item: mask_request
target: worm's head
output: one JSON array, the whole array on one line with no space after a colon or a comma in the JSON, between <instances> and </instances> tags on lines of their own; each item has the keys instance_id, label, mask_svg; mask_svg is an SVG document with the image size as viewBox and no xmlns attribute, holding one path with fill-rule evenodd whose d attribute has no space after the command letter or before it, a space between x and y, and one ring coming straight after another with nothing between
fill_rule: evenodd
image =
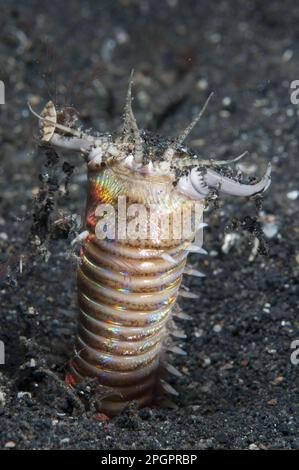
<instances>
[{"instance_id":1,"label":"worm's head","mask_svg":"<svg viewBox=\"0 0 299 470\"><path fill-rule=\"evenodd\" d=\"M47 103L42 113L38 115L32 110L40 119L41 141L62 149L80 152L86 158L91 176L107 171L114 175L115 180L123 181L123 190L129 198L134 191L135 197L143 202L158 198L162 199L171 195L188 200L204 200L212 189L222 193L237 196L252 196L263 192L269 187L271 180L271 166L269 165L264 175L258 182L254 181L245 184L238 178L232 176L232 172L227 171L227 165L240 159L245 153L230 161L220 161L204 160L200 158L190 149L186 148L183 144L186 138L200 119L212 95L210 95L201 111L178 138L171 140L140 130L137 124L132 108L131 88L132 80L130 80L125 109L123 126L114 138L109 134L100 134L93 136L76 129L77 116L72 107L57 110L52 102ZM148 187L148 192L143 188Z\"/></svg>"}]
</instances>

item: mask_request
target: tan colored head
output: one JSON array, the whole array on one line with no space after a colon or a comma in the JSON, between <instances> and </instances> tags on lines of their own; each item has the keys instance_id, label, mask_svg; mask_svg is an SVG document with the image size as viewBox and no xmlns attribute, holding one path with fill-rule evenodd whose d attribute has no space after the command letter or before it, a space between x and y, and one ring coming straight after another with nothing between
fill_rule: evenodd
<instances>
[{"instance_id":1,"label":"tan colored head","mask_svg":"<svg viewBox=\"0 0 299 470\"><path fill-rule=\"evenodd\" d=\"M230 161L216 161L199 159L190 149L183 148L182 144L202 116L212 95L209 96L200 112L178 138L173 140L156 138L147 132L139 130L132 108L131 95L132 79L130 79L126 102L123 128L114 139L108 134L93 136L74 128L73 123L70 127L63 121L59 124L58 115L64 115L65 110L57 111L52 101L47 103L40 116L31 109L31 111L40 119L41 141L62 149L80 152L87 160L89 171L102 171L106 168L111 168L117 174L126 181L128 195L134 192L137 198L140 192L141 199L147 197L141 189L142 183L146 181L150 186L152 181L162 181L167 189L165 195L170 192L175 192L177 196L185 199L198 200L206 198L211 189L232 195L243 196L251 196L264 191L268 188L271 180L271 169L270 164L264 176L257 184L244 184L226 175L220 167L239 160L245 153ZM149 188L149 197L155 192Z\"/></svg>"}]
</instances>

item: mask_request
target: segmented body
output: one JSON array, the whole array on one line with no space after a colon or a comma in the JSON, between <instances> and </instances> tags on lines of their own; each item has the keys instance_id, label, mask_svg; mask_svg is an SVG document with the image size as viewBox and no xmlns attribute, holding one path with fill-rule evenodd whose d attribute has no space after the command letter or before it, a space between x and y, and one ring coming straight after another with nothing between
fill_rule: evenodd
<instances>
[{"instance_id":1,"label":"segmented body","mask_svg":"<svg viewBox=\"0 0 299 470\"><path fill-rule=\"evenodd\" d=\"M86 217L86 224L89 234L83 245L81 265L78 272L78 298L80 311L78 331L74 358L71 363L71 373L74 381L81 382L87 377L96 377L101 385L108 388L108 397L101 402L101 410L108 415L118 414L129 401L136 400L141 407L152 403L163 385L166 372L166 350L172 346L169 336L172 326L172 316L187 257L186 240L169 238L163 240L159 238L160 230L155 240L150 239L100 240L95 233L96 221L96 206L107 201L115 205L117 215L116 198L125 188L126 184L132 184L129 173L120 179L118 175L89 172L89 194ZM134 190L128 203L146 203L147 207L159 199L160 185L165 186L164 182L154 182L145 177L138 183L135 178ZM171 210L161 211L168 216L167 224L171 219ZM160 202L165 207L165 191Z\"/></svg>"}]
</instances>

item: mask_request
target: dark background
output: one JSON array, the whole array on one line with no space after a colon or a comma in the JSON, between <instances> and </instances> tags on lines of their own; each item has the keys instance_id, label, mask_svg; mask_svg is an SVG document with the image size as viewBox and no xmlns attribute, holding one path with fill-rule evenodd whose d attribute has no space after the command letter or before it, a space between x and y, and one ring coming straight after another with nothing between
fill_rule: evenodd
<instances>
[{"instance_id":1,"label":"dark background","mask_svg":"<svg viewBox=\"0 0 299 470\"><path fill-rule=\"evenodd\" d=\"M290 82L299 78L299 4L295 1L122 0L116 1L5 1L1 2L0 37L0 78L6 85L6 104L0 107L0 136L1 152L0 181L1 313L0 336L6 347L6 364L0 367L0 444L7 448L157 449L256 448L299 448L299 423L298 366L290 364L291 342L298 338L298 200L294 191L298 190L298 107L290 103ZM66 240L67 228L56 230L53 221L75 214L83 215L86 168L74 155L67 161L75 167L65 195L65 185L71 172L62 159L45 167L46 157L36 144L37 121L28 114L27 100L39 111L50 97L59 105L68 104L79 110L83 127L112 132L120 125L128 79L131 68L135 68L134 107L140 126L174 137L197 112L211 90L215 95L204 117L187 142L202 156L225 159L247 149L250 153L240 168L248 175L262 175L269 160L273 166L272 185L259 208L256 201L227 198L205 215L210 227L205 232L204 244L210 255L191 260L208 275L205 279L186 280L200 299L180 302L193 318L187 325L186 357L174 357L173 362L185 375L173 384L179 393L174 408L135 410L133 405L121 416L107 423L96 416L93 388L81 390L90 404L86 412L77 397L64 387L63 381L74 338L76 313L75 264L70 247L71 236ZM40 207L49 194L54 206L46 229L41 223ZM265 233L260 245L264 253L250 258L254 237L261 226ZM223 250L226 233L237 233L237 240L226 254ZM45 173L59 180L58 189L45 182ZM32 213L39 222L32 232ZM38 231L42 244L33 237ZM20 255L24 261L20 274Z\"/></svg>"}]
</instances>

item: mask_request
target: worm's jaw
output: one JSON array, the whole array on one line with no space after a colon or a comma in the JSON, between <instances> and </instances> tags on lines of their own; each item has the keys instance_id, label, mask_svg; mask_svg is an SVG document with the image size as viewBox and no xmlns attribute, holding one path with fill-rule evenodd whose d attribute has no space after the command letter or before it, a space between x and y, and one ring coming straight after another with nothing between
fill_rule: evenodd
<instances>
[{"instance_id":1,"label":"worm's jaw","mask_svg":"<svg viewBox=\"0 0 299 470\"><path fill-rule=\"evenodd\" d=\"M271 164L269 164L265 173L259 182L252 184L243 184L238 181L228 177L218 172L211 168L206 169L196 168L191 169L188 175L180 179L178 186L178 190L194 199L200 199L208 196L210 189L217 189L220 193L236 196L241 196L248 197L265 192L269 188L271 181Z\"/></svg>"},{"instance_id":2,"label":"worm's jaw","mask_svg":"<svg viewBox=\"0 0 299 470\"><path fill-rule=\"evenodd\" d=\"M57 112L53 102L48 102L39 117L40 121L40 134L41 141L62 149L76 151L84 155L87 159L89 170L100 170L103 165L113 166L122 170L130 172L132 177L166 177L173 183L174 191L187 199L197 200L205 198L209 193L210 189L216 189L222 193L237 196L250 196L261 193L267 190L271 181L271 168L269 164L265 174L258 183L250 184L243 184L239 181L222 173L220 166L226 162L204 161L195 156L190 157L190 152L180 146L200 118L207 105L211 95L209 97L200 113L185 130L180 137L170 144L166 141L159 146L159 151L150 143L151 137L148 133L139 130L131 105L131 81L130 81L125 110L125 118L122 131L113 142L111 135L91 136L74 128L75 120L66 108ZM231 161L236 161L246 155L244 154Z\"/></svg>"}]
</instances>

